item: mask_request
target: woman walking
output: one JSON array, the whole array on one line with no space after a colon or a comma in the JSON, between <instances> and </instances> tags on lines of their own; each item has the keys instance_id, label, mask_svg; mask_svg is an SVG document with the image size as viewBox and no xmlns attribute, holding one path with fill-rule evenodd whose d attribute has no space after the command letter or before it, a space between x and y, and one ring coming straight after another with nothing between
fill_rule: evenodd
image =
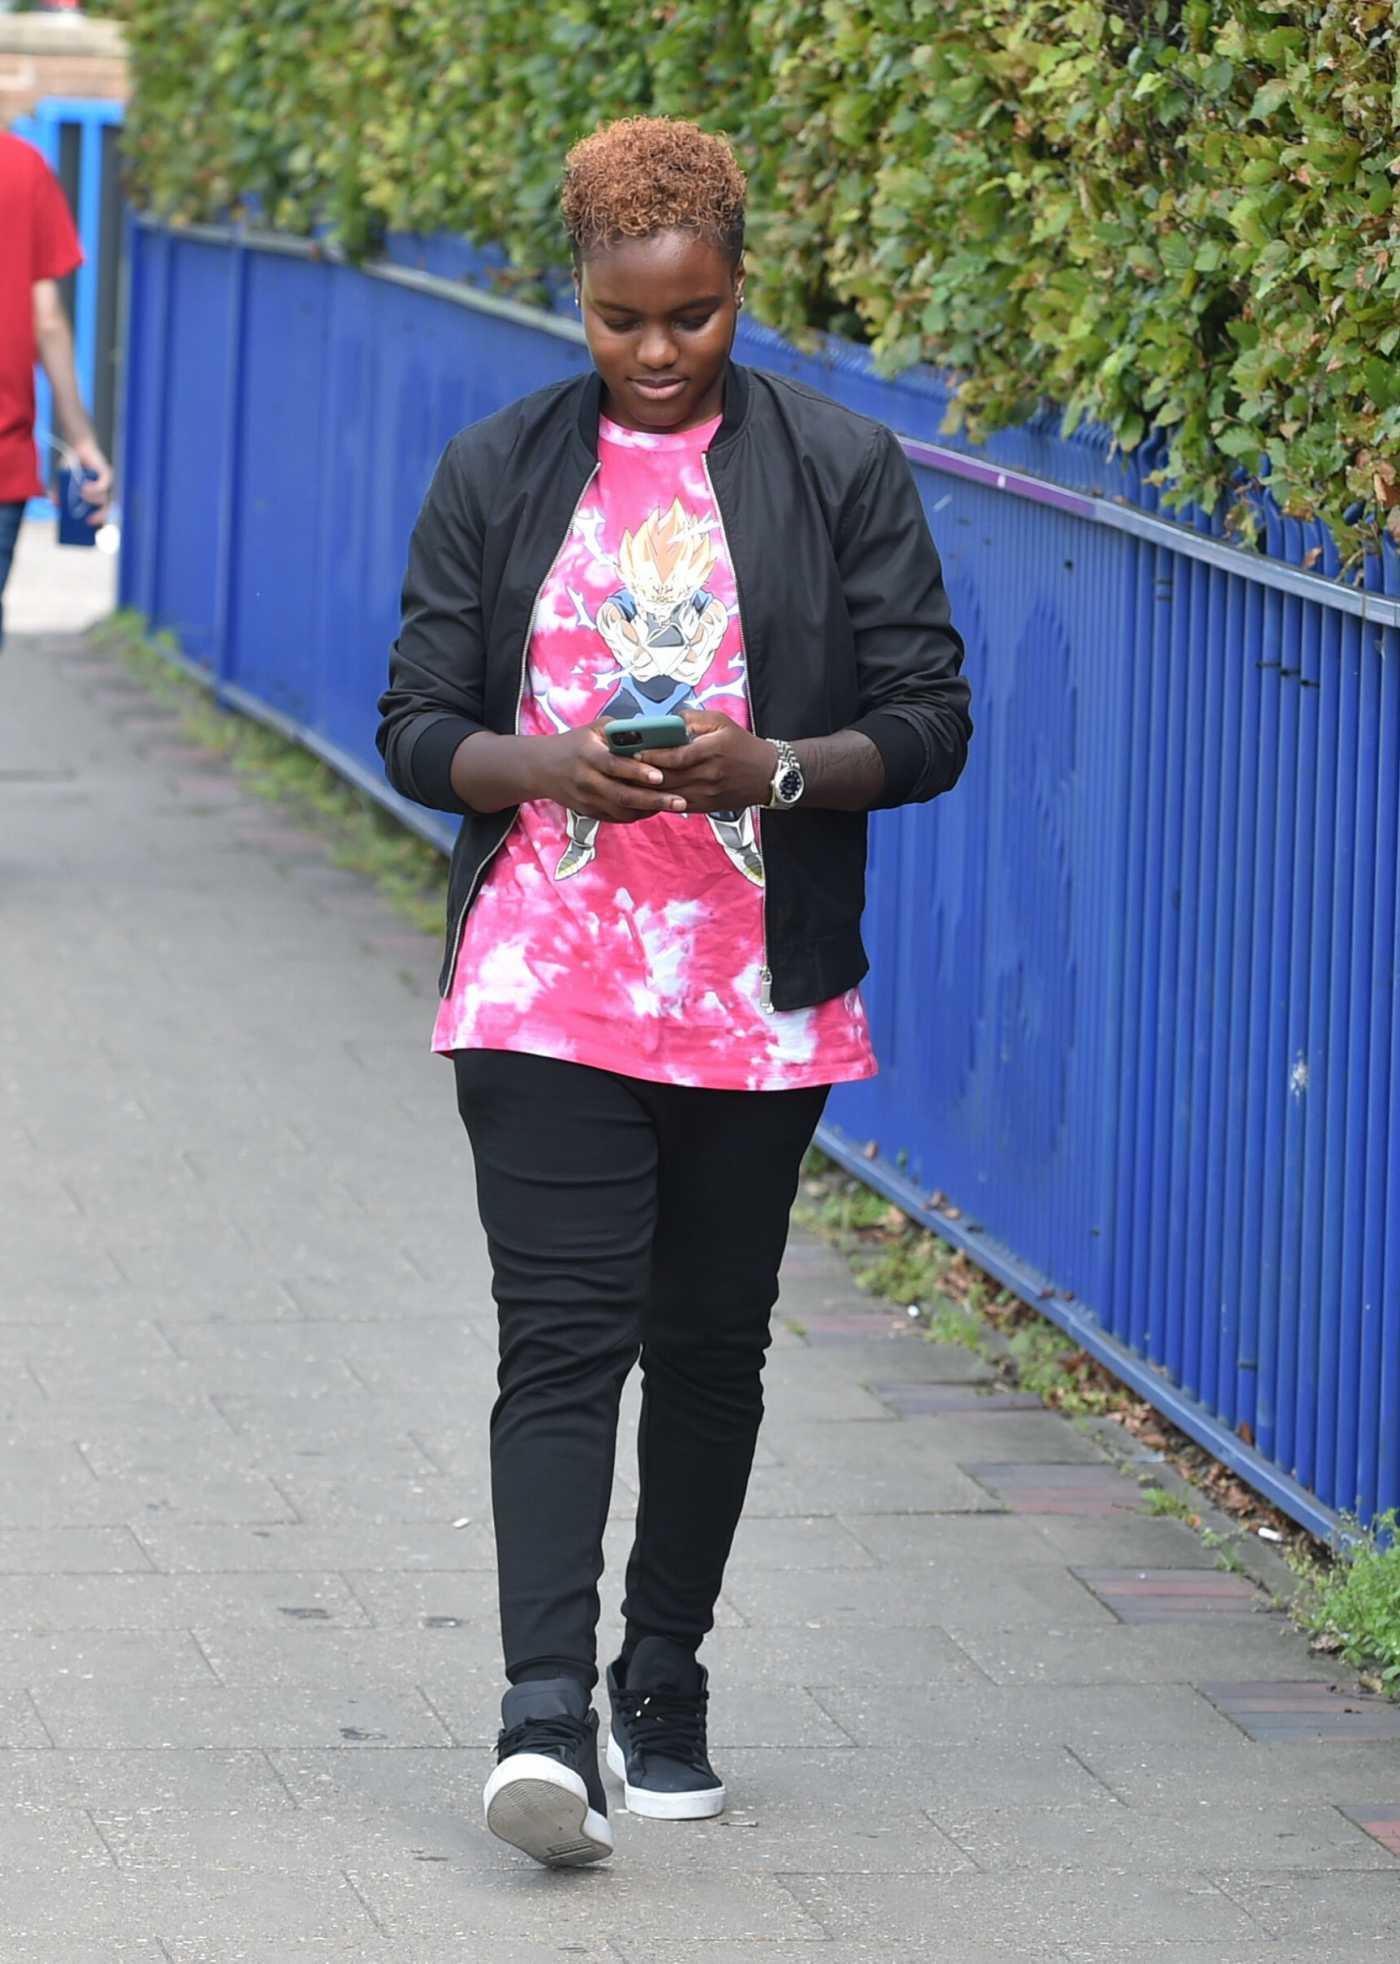
<instances>
[{"instance_id":1,"label":"woman walking","mask_svg":"<svg viewBox=\"0 0 1400 1964\"><path fill-rule=\"evenodd\" d=\"M626 1576L624 1649L606 1672L612 1714L606 1753L632 1811L678 1820L718 1814L726 1794L706 1751L707 1674L698 1661L743 1503L762 1409L761 1374L799 1167L832 1085L876 1070L859 994L867 811L937 796L958 779L971 730L961 651L912 475L891 432L808 390L730 360L744 289L744 178L726 142L681 121L634 118L600 130L569 153L561 197L593 372L529 396L457 435L444 453L415 528L378 739L391 783L411 799L464 817L451 868L447 947L433 1048L452 1056L494 1274L501 1344L491 1463L507 1694L485 1813L491 1831L545 1863L579 1865L612 1852L593 1711L599 1583L622 1382L641 1356L638 1519Z\"/></svg>"}]
</instances>

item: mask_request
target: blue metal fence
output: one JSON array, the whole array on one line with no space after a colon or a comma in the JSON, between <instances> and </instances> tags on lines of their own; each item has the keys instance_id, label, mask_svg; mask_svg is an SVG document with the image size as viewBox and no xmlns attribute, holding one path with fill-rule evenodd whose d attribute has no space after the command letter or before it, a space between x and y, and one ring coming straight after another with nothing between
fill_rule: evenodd
<instances>
[{"instance_id":1,"label":"blue metal fence","mask_svg":"<svg viewBox=\"0 0 1400 1964\"><path fill-rule=\"evenodd\" d=\"M61 181L74 216L83 253L83 264L65 284L65 297L74 331L75 365L81 393L90 410L99 442L110 457L114 451L119 359L118 332L123 234L120 183L116 145L125 110L119 101L45 97L29 115L13 122L11 131L36 146ZM47 377L40 371L36 377L37 426L41 432L52 432L52 399ZM47 500L33 500L34 515L53 516Z\"/></svg>"},{"instance_id":2,"label":"blue metal fence","mask_svg":"<svg viewBox=\"0 0 1400 1964\"><path fill-rule=\"evenodd\" d=\"M1267 513L1269 557L1236 551L1203 516L1168 522L1137 467L1038 423L974 449L939 436L945 400L933 377L881 381L856 349L809 356L746 326L741 356L797 375L894 426L915 464L967 643L977 731L963 784L935 807L882 815L874 825L867 931L880 1077L836 1094L824 1138L831 1150L1033 1302L1258 1488L1316 1530L1400 1504L1400 1012L1396 981L1400 816L1400 559L1388 552L1358 591L1301 569L1319 534ZM390 262L359 273L295 242L139 226L133 232L122 598L168 629L231 701L285 724L359 782L386 798L372 740L407 536L437 453L456 427L586 362L576 323L461 286L475 258L452 242L394 241ZM401 805L411 823L441 839L451 822Z\"/></svg>"}]
</instances>

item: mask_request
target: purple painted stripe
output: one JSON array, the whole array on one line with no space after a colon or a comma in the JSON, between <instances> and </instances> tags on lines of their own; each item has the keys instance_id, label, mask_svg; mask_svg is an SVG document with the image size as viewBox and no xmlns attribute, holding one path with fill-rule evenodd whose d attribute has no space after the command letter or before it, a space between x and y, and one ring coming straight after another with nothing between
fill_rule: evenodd
<instances>
[{"instance_id":1,"label":"purple painted stripe","mask_svg":"<svg viewBox=\"0 0 1400 1964\"><path fill-rule=\"evenodd\" d=\"M898 440L911 461L997 490L1006 491L1082 518L1093 519L1098 515L1095 500L1070 489L1016 470L1002 468L946 447L901 435Z\"/></svg>"}]
</instances>

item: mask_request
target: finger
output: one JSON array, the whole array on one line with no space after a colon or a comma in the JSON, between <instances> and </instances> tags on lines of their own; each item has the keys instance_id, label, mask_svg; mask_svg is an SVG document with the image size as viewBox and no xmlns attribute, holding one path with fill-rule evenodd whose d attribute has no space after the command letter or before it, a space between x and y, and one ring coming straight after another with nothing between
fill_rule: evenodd
<instances>
[{"instance_id":1,"label":"finger","mask_svg":"<svg viewBox=\"0 0 1400 1964\"><path fill-rule=\"evenodd\" d=\"M706 763L720 758L724 751L724 739L719 732L697 736L687 745L668 751L647 753L666 775L692 772Z\"/></svg>"},{"instance_id":2,"label":"finger","mask_svg":"<svg viewBox=\"0 0 1400 1964\"><path fill-rule=\"evenodd\" d=\"M685 799L673 792L659 792L649 787L633 787L613 781L606 781L588 789L586 800L596 808L609 808L602 815L608 815L609 810L624 810L640 815L651 816L663 812L685 810Z\"/></svg>"},{"instance_id":3,"label":"finger","mask_svg":"<svg viewBox=\"0 0 1400 1964\"><path fill-rule=\"evenodd\" d=\"M604 735L607 725L600 721L586 727L587 741L578 758L584 769L596 773L604 779L643 784L660 784L660 774L643 766L637 757L618 755L612 751Z\"/></svg>"},{"instance_id":4,"label":"finger","mask_svg":"<svg viewBox=\"0 0 1400 1964\"><path fill-rule=\"evenodd\" d=\"M606 751L606 765L601 767L609 778L615 781L640 785L656 786L662 783L662 772L643 761L641 756L625 758Z\"/></svg>"},{"instance_id":5,"label":"finger","mask_svg":"<svg viewBox=\"0 0 1400 1964\"><path fill-rule=\"evenodd\" d=\"M649 791L633 791L624 789L615 793L616 800L625 809L649 816L665 813L682 813L686 808L686 798L674 793L659 794Z\"/></svg>"}]
</instances>

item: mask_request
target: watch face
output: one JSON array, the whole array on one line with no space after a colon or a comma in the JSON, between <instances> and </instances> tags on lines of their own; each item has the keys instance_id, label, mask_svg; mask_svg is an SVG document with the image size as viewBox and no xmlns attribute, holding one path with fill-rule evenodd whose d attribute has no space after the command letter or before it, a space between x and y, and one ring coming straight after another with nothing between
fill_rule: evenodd
<instances>
[{"instance_id":1,"label":"watch face","mask_svg":"<svg viewBox=\"0 0 1400 1964\"><path fill-rule=\"evenodd\" d=\"M785 803L792 803L797 801L804 787L804 781L801 769L794 764L783 771L778 781L777 794L780 800Z\"/></svg>"}]
</instances>

